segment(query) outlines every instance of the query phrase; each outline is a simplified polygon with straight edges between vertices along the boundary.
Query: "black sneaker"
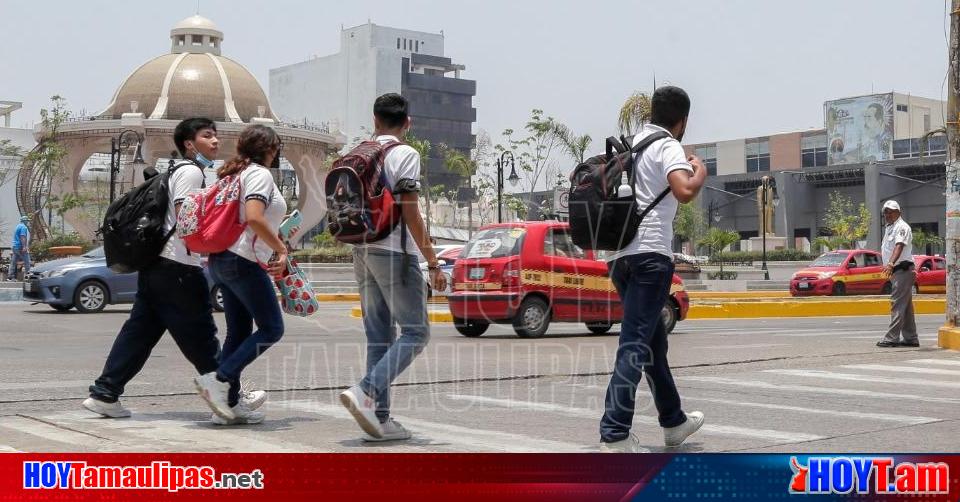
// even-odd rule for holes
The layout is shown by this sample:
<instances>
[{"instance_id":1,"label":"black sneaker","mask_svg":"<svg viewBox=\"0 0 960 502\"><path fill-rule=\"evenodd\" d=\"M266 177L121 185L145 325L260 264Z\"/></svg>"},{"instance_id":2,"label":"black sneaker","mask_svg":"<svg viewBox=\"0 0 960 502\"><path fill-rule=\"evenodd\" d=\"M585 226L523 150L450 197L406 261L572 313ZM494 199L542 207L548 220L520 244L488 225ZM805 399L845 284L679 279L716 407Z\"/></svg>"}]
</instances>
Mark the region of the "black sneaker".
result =
<instances>
[{"instance_id":1,"label":"black sneaker","mask_svg":"<svg viewBox=\"0 0 960 502\"><path fill-rule=\"evenodd\" d=\"M882 340L876 343L877 348L878 347L887 348L894 348L899 347L902 345L900 343L896 342L892 342L884 340Z\"/></svg>"},{"instance_id":2,"label":"black sneaker","mask_svg":"<svg viewBox=\"0 0 960 502\"><path fill-rule=\"evenodd\" d=\"M899 346L904 347L918 347L920 346L919 341L914 341L912 342L901 342L900 341Z\"/></svg>"}]
</instances>

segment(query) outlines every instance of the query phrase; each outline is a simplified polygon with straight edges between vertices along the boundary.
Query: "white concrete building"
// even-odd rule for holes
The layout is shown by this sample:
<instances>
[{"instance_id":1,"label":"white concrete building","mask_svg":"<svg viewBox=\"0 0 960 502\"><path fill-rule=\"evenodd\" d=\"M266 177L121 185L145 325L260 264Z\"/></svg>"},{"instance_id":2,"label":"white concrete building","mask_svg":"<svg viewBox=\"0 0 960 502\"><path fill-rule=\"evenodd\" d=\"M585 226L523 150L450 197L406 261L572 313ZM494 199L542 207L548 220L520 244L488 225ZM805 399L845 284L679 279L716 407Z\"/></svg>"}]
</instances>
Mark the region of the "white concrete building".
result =
<instances>
[{"instance_id":1,"label":"white concrete building","mask_svg":"<svg viewBox=\"0 0 960 502\"><path fill-rule=\"evenodd\" d=\"M12 234L19 220L20 216L16 199L16 186L20 165L20 158L15 156L6 156L0 155L0 248L10 247L12 242ZM24 153L29 152L35 145L32 129L9 128L11 113L20 108L21 102L0 101L0 114L3 118L3 127L0 127L0 141L8 140L10 145L18 147Z\"/></svg>"}]
</instances>

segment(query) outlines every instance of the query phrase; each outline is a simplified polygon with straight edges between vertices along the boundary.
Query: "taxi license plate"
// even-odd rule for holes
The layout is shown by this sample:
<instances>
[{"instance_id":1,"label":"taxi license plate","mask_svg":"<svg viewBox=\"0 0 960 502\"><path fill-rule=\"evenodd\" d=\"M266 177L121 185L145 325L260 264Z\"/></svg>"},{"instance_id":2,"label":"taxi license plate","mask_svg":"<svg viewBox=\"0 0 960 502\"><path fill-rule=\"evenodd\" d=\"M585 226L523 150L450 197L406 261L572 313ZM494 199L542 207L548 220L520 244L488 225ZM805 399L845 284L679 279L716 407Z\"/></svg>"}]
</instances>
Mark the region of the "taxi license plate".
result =
<instances>
[{"instance_id":1,"label":"taxi license plate","mask_svg":"<svg viewBox=\"0 0 960 502\"><path fill-rule=\"evenodd\" d=\"M799 282L798 285L798 289L809 289L811 286L809 282Z\"/></svg>"},{"instance_id":2,"label":"taxi license plate","mask_svg":"<svg viewBox=\"0 0 960 502\"><path fill-rule=\"evenodd\" d=\"M485 268L471 268L469 271L468 278L472 280L478 280L483 279L485 272Z\"/></svg>"}]
</instances>

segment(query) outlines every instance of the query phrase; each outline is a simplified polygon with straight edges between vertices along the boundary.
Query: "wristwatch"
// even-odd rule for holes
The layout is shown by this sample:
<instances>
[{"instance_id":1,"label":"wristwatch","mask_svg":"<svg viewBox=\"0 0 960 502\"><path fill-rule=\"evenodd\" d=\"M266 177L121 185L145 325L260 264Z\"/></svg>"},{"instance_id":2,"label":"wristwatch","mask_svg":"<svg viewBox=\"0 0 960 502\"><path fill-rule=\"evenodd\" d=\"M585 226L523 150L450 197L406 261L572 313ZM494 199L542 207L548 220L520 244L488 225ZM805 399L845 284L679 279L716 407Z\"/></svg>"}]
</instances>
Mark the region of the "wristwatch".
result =
<instances>
[{"instance_id":1,"label":"wristwatch","mask_svg":"<svg viewBox=\"0 0 960 502\"><path fill-rule=\"evenodd\" d=\"M428 265L428 270L439 270L440 268L439 264L436 264L432 265Z\"/></svg>"}]
</instances>

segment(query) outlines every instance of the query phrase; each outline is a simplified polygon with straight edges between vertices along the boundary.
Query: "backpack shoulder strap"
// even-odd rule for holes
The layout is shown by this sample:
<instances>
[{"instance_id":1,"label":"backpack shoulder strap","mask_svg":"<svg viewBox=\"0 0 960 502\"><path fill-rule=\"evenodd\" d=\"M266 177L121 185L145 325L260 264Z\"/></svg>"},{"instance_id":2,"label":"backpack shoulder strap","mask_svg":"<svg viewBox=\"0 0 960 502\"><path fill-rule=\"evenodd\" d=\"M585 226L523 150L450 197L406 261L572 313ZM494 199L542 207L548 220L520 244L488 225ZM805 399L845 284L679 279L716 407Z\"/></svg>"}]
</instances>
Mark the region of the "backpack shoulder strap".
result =
<instances>
[{"instance_id":1,"label":"backpack shoulder strap","mask_svg":"<svg viewBox=\"0 0 960 502\"><path fill-rule=\"evenodd\" d=\"M178 163L168 170L167 174L168 178L172 175L174 171L183 166L189 165L193 165L197 167L201 171L202 179L201 188L206 189L206 174L203 168L192 161L186 160Z\"/></svg>"},{"instance_id":2,"label":"backpack shoulder strap","mask_svg":"<svg viewBox=\"0 0 960 502\"><path fill-rule=\"evenodd\" d=\"M639 155L648 147L655 142L671 136L666 132L662 131L658 131L646 137L630 150L638 156L635 162L639 161ZM642 222L646 215L664 199L671 191L669 185L665 190L658 195L640 214L640 219ZM636 178L636 169L631 169L632 185L635 186Z\"/></svg>"}]
</instances>

